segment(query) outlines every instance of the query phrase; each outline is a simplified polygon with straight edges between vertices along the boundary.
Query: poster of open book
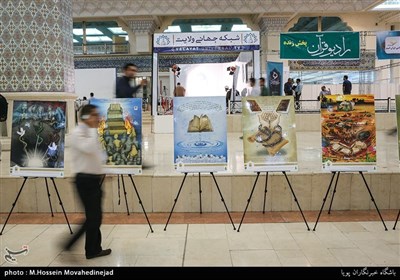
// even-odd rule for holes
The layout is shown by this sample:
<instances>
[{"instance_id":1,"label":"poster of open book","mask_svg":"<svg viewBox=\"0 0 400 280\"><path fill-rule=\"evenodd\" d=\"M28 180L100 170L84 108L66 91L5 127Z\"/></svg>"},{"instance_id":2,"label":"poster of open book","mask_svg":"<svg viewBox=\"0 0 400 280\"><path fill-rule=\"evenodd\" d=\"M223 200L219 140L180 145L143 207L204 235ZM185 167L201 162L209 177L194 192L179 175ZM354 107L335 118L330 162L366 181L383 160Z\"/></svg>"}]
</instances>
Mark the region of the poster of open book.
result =
<instances>
[{"instance_id":1,"label":"poster of open book","mask_svg":"<svg viewBox=\"0 0 400 280\"><path fill-rule=\"evenodd\" d=\"M90 101L93 105L97 106L101 119L98 129L99 140L104 151L107 157L106 161L105 172L109 174L140 174L142 171L142 98L99 99L95 98Z\"/></svg>"},{"instance_id":2,"label":"poster of open book","mask_svg":"<svg viewBox=\"0 0 400 280\"><path fill-rule=\"evenodd\" d=\"M14 101L13 105L12 120L12 127L10 165L10 174L16 176L64 177L64 150L65 146L66 108L66 102L54 101Z\"/></svg>"},{"instance_id":3,"label":"poster of open book","mask_svg":"<svg viewBox=\"0 0 400 280\"><path fill-rule=\"evenodd\" d=\"M326 99L323 107L321 101L321 126L322 148L322 162L324 170L335 171L375 171L377 163L376 160L376 137L375 116L374 95L360 95L326 95Z\"/></svg>"},{"instance_id":4,"label":"poster of open book","mask_svg":"<svg viewBox=\"0 0 400 280\"><path fill-rule=\"evenodd\" d=\"M224 96L215 96L213 97L180 97L174 98L173 102L174 106L173 110L174 118L174 162L176 170L183 172L209 172L222 171L226 170L228 161L227 154L226 104Z\"/></svg>"},{"instance_id":5,"label":"poster of open book","mask_svg":"<svg viewBox=\"0 0 400 280\"><path fill-rule=\"evenodd\" d=\"M292 96L272 96L270 97L246 97L242 99L242 103L243 113L242 118L243 136L244 158L245 169L251 171L295 171L298 169L297 162L297 150L295 126L294 101Z\"/></svg>"}]
</instances>

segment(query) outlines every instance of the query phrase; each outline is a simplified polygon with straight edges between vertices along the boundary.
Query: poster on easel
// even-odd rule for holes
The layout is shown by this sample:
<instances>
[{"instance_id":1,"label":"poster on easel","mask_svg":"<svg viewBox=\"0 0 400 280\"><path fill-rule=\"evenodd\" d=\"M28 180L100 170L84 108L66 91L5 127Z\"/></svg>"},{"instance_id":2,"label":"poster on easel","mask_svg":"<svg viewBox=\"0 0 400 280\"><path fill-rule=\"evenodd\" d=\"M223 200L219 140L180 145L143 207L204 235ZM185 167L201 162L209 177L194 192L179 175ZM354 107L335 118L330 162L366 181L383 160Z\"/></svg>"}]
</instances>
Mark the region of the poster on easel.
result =
<instances>
[{"instance_id":1,"label":"poster on easel","mask_svg":"<svg viewBox=\"0 0 400 280\"><path fill-rule=\"evenodd\" d=\"M297 156L297 147L295 125L294 102L293 96L277 96L263 97L246 97L242 99L242 105L243 109L242 118L243 138L244 160L244 166L245 170L257 172L268 171L298 171Z\"/></svg>"},{"instance_id":2,"label":"poster on easel","mask_svg":"<svg viewBox=\"0 0 400 280\"><path fill-rule=\"evenodd\" d=\"M174 129L174 165L176 170L183 173L190 172L211 172L226 171L228 162L227 145L226 106L226 101L224 96L213 96L211 97L175 97L173 101Z\"/></svg>"},{"instance_id":3,"label":"poster on easel","mask_svg":"<svg viewBox=\"0 0 400 280\"><path fill-rule=\"evenodd\" d=\"M142 173L142 98L101 99L90 99L90 104L97 106L100 116L100 123L98 129L99 140L107 158L103 171L107 174L131 174L136 175Z\"/></svg>"},{"instance_id":4,"label":"poster on easel","mask_svg":"<svg viewBox=\"0 0 400 280\"><path fill-rule=\"evenodd\" d=\"M400 161L400 132L399 128L400 124L400 95L395 95L396 105L397 128L398 141L399 159Z\"/></svg>"},{"instance_id":5,"label":"poster on easel","mask_svg":"<svg viewBox=\"0 0 400 280\"><path fill-rule=\"evenodd\" d=\"M374 95L360 94L358 95L326 95L321 104L322 165L324 170L331 171L376 171L377 166L376 151L376 137L375 116Z\"/></svg>"},{"instance_id":6,"label":"poster on easel","mask_svg":"<svg viewBox=\"0 0 400 280\"><path fill-rule=\"evenodd\" d=\"M66 102L58 101L38 101L14 101L13 105L12 118L11 150L10 157L10 174L13 176L21 176L26 177L30 176L43 177L64 177L64 157L65 139L66 117Z\"/></svg>"}]
</instances>

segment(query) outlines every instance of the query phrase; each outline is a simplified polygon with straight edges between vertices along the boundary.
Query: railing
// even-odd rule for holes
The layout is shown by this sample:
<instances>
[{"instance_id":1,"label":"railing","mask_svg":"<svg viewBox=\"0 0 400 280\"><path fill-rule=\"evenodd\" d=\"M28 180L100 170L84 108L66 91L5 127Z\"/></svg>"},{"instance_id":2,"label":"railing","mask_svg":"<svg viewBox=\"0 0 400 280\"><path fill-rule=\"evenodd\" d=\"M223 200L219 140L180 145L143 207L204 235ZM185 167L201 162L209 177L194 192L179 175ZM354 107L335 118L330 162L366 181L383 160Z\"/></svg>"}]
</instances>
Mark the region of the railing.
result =
<instances>
[{"instance_id":1,"label":"railing","mask_svg":"<svg viewBox=\"0 0 400 280\"><path fill-rule=\"evenodd\" d=\"M299 100L299 106L296 106L296 113L313 113L320 114L320 105L321 107L320 101L314 100ZM396 108L395 99L388 97L390 98L384 99L375 99L375 113L386 113L395 112ZM166 97L162 96L164 97L159 97L158 102L158 115L168 115L172 114L173 102L173 97ZM229 114L238 114L242 113L242 105L241 101L230 101L230 110L227 110Z\"/></svg>"},{"instance_id":2,"label":"railing","mask_svg":"<svg viewBox=\"0 0 400 280\"><path fill-rule=\"evenodd\" d=\"M74 54L77 55L96 55L117 54L128 54L130 51L130 46L128 42L124 43L113 43L91 44L74 44Z\"/></svg>"}]
</instances>

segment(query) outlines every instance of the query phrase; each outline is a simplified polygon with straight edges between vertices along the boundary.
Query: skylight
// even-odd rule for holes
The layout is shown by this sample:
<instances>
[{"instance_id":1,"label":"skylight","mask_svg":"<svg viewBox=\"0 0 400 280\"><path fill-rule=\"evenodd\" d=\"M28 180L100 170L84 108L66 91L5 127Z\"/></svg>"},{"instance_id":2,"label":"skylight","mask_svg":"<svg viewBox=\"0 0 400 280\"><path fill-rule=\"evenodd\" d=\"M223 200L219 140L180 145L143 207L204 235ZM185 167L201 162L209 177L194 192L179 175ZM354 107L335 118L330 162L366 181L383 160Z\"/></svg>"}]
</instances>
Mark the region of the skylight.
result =
<instances>
[{"instance_id":1,"label":"skylight","mask_svg":"<svg viewBox=\"0 0 400 280\"><path fill-rule=\"evenodd\" d=\"M231 29L231 31L251 31L251 29L245 24L234 24Z\"/></svg>"},{"instance_id":2,"label":"skylight","mask_svg":"<svg viewBox=\"0 0 400 280\"><path fill-rule=\"evenodd\" d=\"M103 35L103 33L99 30L96 28L86 28L86 35ZM78 36L82 36L83 34L83 29L79 28L80 29L76 29L74 28L73 30L73 34Z\"/></svg>"},{"instance_id":3,"label":"skylight","mask_svg":"<svg viewBox=\"0 0 400 280\"><path fill-rule=\"evenodd\" d=\"M380 11L389 10L400 10L400 0L388 0L377 6L372 9L373 10L382 10Z\"/></svg>"},{"instance_id":4,"label":"skylight","mask_svg":"<svg viewBox=\"0 0 400 280\"><path fill-rule=\"evenodd\" d=\"M191 30L194 32L198 32L215 31L220 31L221 29L221 25L191 25Z\"/></svg>"},{"instance_id":5,"label":"skylight","mask_svg":"<svg viewBox=\"0 0 400 280\"><path fill-rule=\"evenodd\" d=\"M181 30L180 26L168 26L168 30L167 28L164 32L181 32Z\"/></svg>"},{"instance_id":6,"label":"skylight","mask_svg":"<svg viewBox=\"0 0 400 280\"><path fill-rule=\"evenodd\" d=\"M106 36L89 36L91 37L86 37L86 40L89 42L94 42L98 41L105 42L112 42L112 39Z\"/></svg>"},{"instance_id":7,"label":"skylight","mask_svg":"<svg viewBox=\"0 0 400 280\"><path fill-rule=\"evenodd\" d=\"M127 34L127 32L126 32L120 27L109 27L106 29L110 30L113 34Z\"/></svg>"}]
</instances>

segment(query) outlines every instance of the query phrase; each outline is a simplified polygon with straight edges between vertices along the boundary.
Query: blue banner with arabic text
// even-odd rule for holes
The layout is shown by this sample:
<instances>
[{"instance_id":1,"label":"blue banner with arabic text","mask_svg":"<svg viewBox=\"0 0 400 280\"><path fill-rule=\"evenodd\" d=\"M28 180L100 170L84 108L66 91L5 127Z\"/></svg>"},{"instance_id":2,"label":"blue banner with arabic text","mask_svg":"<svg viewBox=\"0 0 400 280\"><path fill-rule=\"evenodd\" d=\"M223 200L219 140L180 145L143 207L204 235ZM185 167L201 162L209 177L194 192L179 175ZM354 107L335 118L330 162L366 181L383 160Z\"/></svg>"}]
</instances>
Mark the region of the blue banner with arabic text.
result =
<instances>
[{"instance_id":1,"label":"blue banner with arabic text","mask_svg":"<svg viewBox=\"0 0 400 280\"><path fill-rule=\"evenodd\" d=\"M287 59L310 60L341 60L360 59L360 39L359 32L314 32L300 33L295 32L291 33L280 33L280 59Z\"/></svg>"}]
</instances>

